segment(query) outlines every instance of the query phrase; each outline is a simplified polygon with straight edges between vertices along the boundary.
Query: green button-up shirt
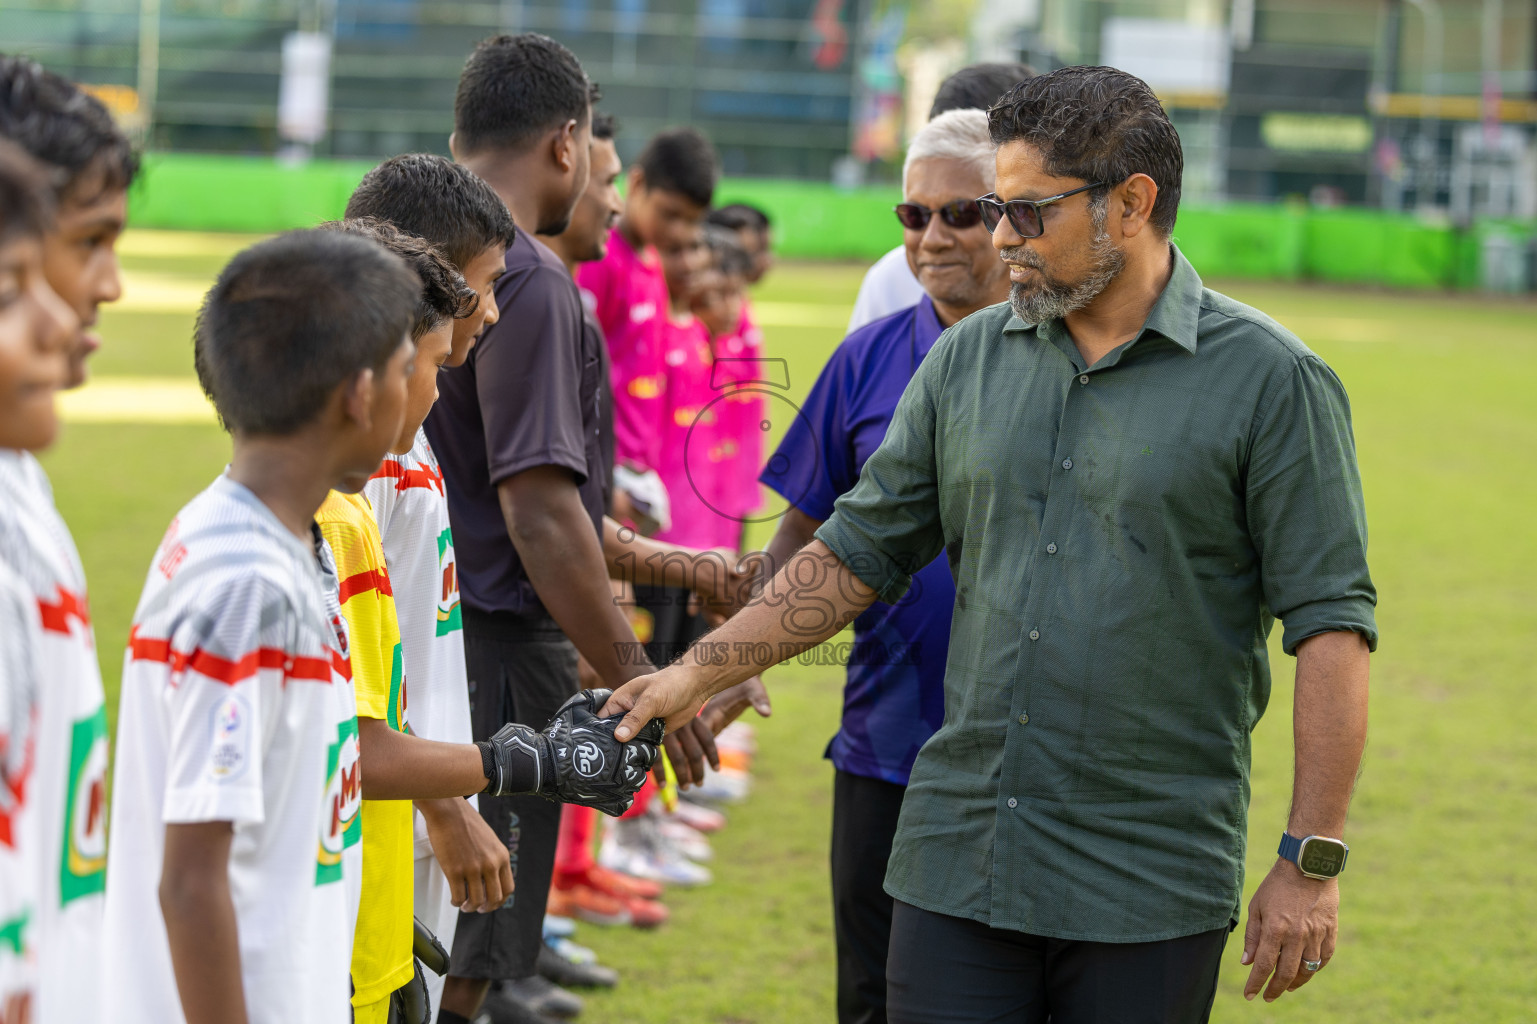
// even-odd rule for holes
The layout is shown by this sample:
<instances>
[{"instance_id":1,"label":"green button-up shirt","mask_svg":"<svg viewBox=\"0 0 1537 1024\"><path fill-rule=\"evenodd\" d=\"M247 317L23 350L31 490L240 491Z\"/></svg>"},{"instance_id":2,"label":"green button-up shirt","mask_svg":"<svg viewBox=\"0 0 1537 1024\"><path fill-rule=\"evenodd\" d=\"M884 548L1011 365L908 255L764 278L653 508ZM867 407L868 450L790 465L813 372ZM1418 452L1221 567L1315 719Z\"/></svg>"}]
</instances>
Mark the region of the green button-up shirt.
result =
<instances>
[{"instance_id":1,"label":"green button-up shirt","mask_svg":"<svg viewBox=\"0 0 1537 1024\"><path fill-rule=\"evenodd\" d=\"M945 722L917 756L885 882L891 895L925 909L1043 936L1098 941L1152 941L1219 928L1237 920L1245 845L1252 729L1266 708L1270 687L1266 640L1277 617L1288 654L1309 635L1358 630L1375 646L1374 591L1366 561L1366 526L1346 393L1329 367L1286 329L1259 312L1208 289L1176 248L1171 279L1139 334L1088 368L1061 320L1026 325L1004 304L981 311L944 332L905 391L884 442L816 535L887 602L901 598L913 572L945 550L958 588L945 677Z\"/></svg>"}]
</instances>

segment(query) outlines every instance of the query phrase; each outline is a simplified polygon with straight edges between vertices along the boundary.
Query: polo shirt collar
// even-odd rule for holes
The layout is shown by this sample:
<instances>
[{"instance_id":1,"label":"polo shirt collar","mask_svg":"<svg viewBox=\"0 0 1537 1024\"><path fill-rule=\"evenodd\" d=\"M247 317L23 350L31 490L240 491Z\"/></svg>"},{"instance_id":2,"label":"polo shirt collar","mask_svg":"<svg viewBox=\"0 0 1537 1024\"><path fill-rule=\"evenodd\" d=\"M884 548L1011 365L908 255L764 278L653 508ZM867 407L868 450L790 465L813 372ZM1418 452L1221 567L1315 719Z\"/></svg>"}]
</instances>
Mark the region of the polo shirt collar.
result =
<instances>
[{"instance_id":1,"label":"polo shirt collar","mask_svg":"<svg viewBox=\"0 0 1537 1024\"><path fill-rule=\"evenodd\" d=\"M1151 331L1172 341L1191 353L1197 351L1197 330L1204 286L1197 272L1176 246L1171 241L1172 274L1137 337L1122 348L1130 347ZM1065 325L1058 319L1038 325L1028 324L1015 315L1009 321L1004 330L1035 330L1039 336L1048 339L1058 335L1071 344Z\"/></svg>"}]
</instances>

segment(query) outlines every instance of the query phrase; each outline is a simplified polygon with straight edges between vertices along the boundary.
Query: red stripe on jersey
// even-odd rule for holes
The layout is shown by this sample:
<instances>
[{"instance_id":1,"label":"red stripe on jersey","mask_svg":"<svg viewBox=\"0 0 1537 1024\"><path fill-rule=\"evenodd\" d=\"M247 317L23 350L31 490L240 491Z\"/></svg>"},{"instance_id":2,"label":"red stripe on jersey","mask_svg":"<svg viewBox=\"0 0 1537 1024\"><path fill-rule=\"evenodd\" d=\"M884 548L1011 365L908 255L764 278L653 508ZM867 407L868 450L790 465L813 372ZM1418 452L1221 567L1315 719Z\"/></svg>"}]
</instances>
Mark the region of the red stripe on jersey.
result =
<instances>
[{"instance_id":1,"label":"red stripe on jersey","mask_svg":"<svg viewBox=\"0 0 1537 1024\"><path fill-rule=\"evenodd\" d=\"M441 471L435 472L428 468L408 468L391 459L386 459L373 475L372 479L395 479L397 492L415 488L433 490L445 495L444 478Z\"/></svg>"},{"instance_id":2,"label":"red stripe on jersey","mask_svg":"<svg viewBox=\"0 0 1537 1024\"><path fill-rule=\"evenodd\" d=\"M42 626L45 631L67 634L71 633L70 618L76 619L83 627L89 628L91 624L87 600L82 596L66 590L61 586L56 585L57 600L51 603L39 598L38 605Z\"/></svg>"},{"instance_id":3,"label":"red stripe on jersey","mask_svg":"<svg viewBox=\"0 0 1537 1024\"><path fill-rule=\"evenodd\" d=\"M387 571L370 569L354 574L341 581L340 586L340 600L343 605L353 596L375 590L384 595L393 597L392 587Z\"/></svg>"},{"instance_id":4,"label":"red stripe on jersey","mask_svg":"<svg viewBox=\"0 0 1537 1024\"><path fill-rule=\"evenodd\" d=\"M254 675L261 669L280 669L287 678L331 683L333 670L350 681L350 662L336 652L327 650L327 657L293 656L278 648L262 647L232 661L198 648L189 653L172 650L170 640L140 637L137 626L132 628L128 647L134 660L167 664L174 674L190 669L209 679L229 685L235 685Z\"/></svg>"}]
</instances>

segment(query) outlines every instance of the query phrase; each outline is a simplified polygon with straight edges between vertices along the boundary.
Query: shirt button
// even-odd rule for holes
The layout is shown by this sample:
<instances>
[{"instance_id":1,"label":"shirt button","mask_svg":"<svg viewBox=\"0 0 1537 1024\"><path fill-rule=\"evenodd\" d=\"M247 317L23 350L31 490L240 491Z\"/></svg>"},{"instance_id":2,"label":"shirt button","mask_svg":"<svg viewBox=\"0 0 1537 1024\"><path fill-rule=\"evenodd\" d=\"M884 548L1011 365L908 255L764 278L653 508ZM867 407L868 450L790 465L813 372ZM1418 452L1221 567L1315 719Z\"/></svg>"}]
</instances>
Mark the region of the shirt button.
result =
<instances>
[{"instance_id":1,"label":"shirt button","mask_svg":"<svg viewBox=\"0 0 1537 1024\"><path fill-rule=\"evenodd\" d=\"M1086 385L1089 381L1089 376L1086 374L1079 376L1079 383L1082 385Z\"/></svg>"},{"instance_id":2,"label":"shirt button","mask_svg":"<svg viewBox=\"0 0 1537 1024\"><path fill-rule=\"evenodd\" d=\"M1021 714L1018 719L1019 723L1023 725L1028 724L1029 720L1028 714Z\"/></svg>"},{"instance_id":3,"label":"shirt button","mask_svg":"<svg viewBox=\"0 0 1537 1024\"><path fill-rule=\"evenodd\" d=\"M1028 635L1031 640L1035 641L1039 639L1039 634L1038 630L1032 629Z\"/></svg>"},{"instance_id":4,"label":"shirt button","mask_svg":"<svg viewBox=\"0 0 1537 1024\"><path fill-rule=\"evenodd\" d=\"M1049 543L1046 549L1049 554L1055 554L1057 550L1057 546L1053 543Z\"/></svg>"},{"instance_id":5,"label":"shirt button","mask_svg":"<svg viewBox=\"0 0 1537 1024\"><path fill-rule=\"evenodd\" d=\"M1062 468L1065 470L1071 470L1073 463L1071 458L1065 458L1062 463Z\"/></svg>"},{"instance_id":6,"label":"shirt button","mask_svg":"<svg viewBox=\"0 0 1537 1024\"><path fill-rule=\"evenodd\" d=\"M1016 798L1010 797L1007 801L1007 806L1012 809L1017 807L1018 802Z\"/></svg>"}]
</instances>

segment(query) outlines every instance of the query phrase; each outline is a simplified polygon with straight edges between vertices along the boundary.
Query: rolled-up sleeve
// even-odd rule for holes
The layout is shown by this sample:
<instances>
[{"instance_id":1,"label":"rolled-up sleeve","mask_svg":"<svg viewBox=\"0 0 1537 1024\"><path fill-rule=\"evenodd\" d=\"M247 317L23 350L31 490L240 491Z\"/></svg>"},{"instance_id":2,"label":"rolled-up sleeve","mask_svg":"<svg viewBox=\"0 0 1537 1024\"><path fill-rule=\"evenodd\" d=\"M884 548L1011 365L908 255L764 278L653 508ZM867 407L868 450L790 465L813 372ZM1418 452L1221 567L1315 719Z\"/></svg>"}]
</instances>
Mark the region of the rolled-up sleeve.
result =
<instances>
[{"instance_id":1,"label":"rolled-up sleeve","mask_svg":"<svg viewBox=\"0 0 1537 1024\"><path fill-rule=\"evenodd\" d=\"M1283 650L1292 655L1301 641L1323 632L1352 631L1362 634L1374 651L1379 637L1374 614L1377 594L1368 570L1366 516L1347 397L1342 384L1325 363L1310 354L1297 359L1289 373L1275 380L1256 421L1249 454L1246 491L1247 522L1260 557L1262 589L1267 606L1283 624Z\"/></svg>"},{"instance_id":2,"label":"rolled-up sleeve","mask_svg":"<svg viewBox=\"0 0 1537 1024\"><path fill-rule=\"evenodd\" d=\"M936 404L945 364L941 350L942 338L905 389L882 443L867 460L855 486L836 501L832 515L815 534L861 581L876 591L880 599L893 604L902 598L911 584L912 574L932 561L943 548L936 465Z\"/></svg>"}]
</instances>

